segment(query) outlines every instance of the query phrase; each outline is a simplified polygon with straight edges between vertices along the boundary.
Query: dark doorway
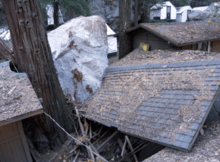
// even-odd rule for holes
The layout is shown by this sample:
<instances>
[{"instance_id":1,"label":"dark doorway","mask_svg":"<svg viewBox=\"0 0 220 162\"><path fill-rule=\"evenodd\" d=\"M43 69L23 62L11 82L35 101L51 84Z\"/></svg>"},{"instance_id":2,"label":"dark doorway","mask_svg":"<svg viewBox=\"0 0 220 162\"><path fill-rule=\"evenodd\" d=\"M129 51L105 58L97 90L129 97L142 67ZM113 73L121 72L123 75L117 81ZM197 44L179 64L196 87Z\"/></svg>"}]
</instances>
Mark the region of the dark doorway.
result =
<instances>
[{"instance_id":1,"label":"dark doorway","mask_svg":"<svg viewBox=\"0 0 220 162\"><path fill-rule=\"evenodd\" d=\"M167 19L170 19L171 15L171 6L167 6Z\"/></svg>"}]
</instances>

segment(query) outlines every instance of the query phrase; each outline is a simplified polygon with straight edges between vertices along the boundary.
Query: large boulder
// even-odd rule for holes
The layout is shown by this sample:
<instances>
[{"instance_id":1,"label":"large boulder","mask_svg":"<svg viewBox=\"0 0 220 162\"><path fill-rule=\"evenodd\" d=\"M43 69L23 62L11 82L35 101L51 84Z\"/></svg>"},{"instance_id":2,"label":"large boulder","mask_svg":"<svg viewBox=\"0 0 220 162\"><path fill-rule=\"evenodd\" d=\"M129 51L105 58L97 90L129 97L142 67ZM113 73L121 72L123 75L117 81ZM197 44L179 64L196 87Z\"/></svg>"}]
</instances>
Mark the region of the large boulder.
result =
<instances>
[{"instance_id":1,"label":"large boulder","mask_svg":"<svg viewBox=\"0 0 220 162\"><path fill-rule=\"evenodd\" d=\"M69 94L79 101L83 101L87 99L101 86L101 82L105 69L108 65L108 61L107 57L108 51L107 35L107 31L106 27L105 20L99 16L93 16L89 17L81 17L75 18L62 25L56 29L48 33L48 39L51 49L55 66L58 74L58 78L60 82L62 88L65 95Z\"/></svg>"},{"instance_id":2,"label":"large boulder","mask_svg":"<svg viewBox=\"0 0 220 162\"><path fill-rule=\"evenodd\" d=\"M215 22L220 22L220 2L215 2L213 3L203 11L201 10L192 10L192 11L189 15L189 19L192 21L198 21Z\"/></svg>"}]
</instances>

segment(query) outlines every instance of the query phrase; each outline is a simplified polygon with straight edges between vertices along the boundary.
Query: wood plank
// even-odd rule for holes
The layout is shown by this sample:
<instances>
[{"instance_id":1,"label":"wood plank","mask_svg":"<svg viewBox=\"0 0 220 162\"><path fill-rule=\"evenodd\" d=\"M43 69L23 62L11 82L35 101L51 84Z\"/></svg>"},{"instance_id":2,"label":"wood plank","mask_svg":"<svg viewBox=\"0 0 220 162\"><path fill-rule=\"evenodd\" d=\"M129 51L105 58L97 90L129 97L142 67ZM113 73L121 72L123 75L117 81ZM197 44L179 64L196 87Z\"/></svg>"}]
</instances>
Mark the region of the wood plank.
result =
<instances>
[{"instance_id":1,"label":"wood plank","mask_svg":"<svg viewBox=\"0 0 220 162\"><path fill-rule=\"evenodd\" d=\"M13 141L8 142L9 147L11 148L11 156L14 157L14 162L19 162L23 160L20 158L19 150L18 149L16 140L15 140ZM18 140L20 140L19 138Z\"/></svg>"},{"instance_id":2,"label":"wood plank","mask_svg":"<svg viewBox=\"0 0 220 162\"><path fill-rule=\"evenodd\" d=\"M21 139L25 153L27 158L28 162L32 162L32 160L29 149L26 139L23 129L23 127L21 121L17 122L19 133L20 131Z\"/></svg>"},{"instance_id":3,"label":"wood plank","mask_svg":"<svg viewBox=\"0 0 220 162\"><path fill-rule=\"evenodd\" d=\"M28 161L29 162L29 161L27 159L23 145L21 140L17 140L15 141L16 143L19 154L19 158L23 161ZM30 162L31 162L32 162L32 158L31 161Z\"/></svg>"},{"instance_id":4,"label":"wood plank","mask_svg":"<svg viewBox=\"0 0 220 162\"><path fill-rule=\"evenodd\" d=\"M3 151L2 148L4 146L0 145L0 157L1 157L0 161L3 162L7 162Z\"/></svg>"}]
</instances>

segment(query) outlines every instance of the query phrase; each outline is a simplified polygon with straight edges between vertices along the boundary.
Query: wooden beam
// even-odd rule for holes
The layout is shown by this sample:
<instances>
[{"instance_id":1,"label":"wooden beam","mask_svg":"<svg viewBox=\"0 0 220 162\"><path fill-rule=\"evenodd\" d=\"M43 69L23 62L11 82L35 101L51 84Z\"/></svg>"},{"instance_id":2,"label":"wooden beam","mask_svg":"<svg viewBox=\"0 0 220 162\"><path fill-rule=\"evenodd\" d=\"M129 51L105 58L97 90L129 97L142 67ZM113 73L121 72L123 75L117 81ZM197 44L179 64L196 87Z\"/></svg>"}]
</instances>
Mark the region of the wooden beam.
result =
<instances>
[{"instance_id":1,"label":"wooden beam","mask_svg":"<svg viewBox=\"0 0 220 162\"><path fill-rule=\"evenodd\" d=\"M111 136L98 147L97 150L101 149L104 145L114 137L118 132L119 131L115 131Z\"/></svg>"},{"instance_id":2,"label":"wooden beam","mask_svg":"<svg viewBox=\"0 0 220 162\"><path fill-rule=\"evenodd\" d=\"M28 118L34 116L38 115L43 113L43 108L39 108L41 109L25 114L22 114L22 115L11 118L0 122L0 127L7 124L18 121Z\"/></svg>"},{"instance_id":3,"label":"wooden beam","mask_svg":"<svg viewBox=\"0 0 220 162\"><path fill-rule=\"evenodd\" d=\"M134 154L134 150L129 139L127 135L126 134L125 139L126 139L131 150L133 154L135 161L136 162L138 162L138 159L135 153Z\"/></svg>"}]
</instances>

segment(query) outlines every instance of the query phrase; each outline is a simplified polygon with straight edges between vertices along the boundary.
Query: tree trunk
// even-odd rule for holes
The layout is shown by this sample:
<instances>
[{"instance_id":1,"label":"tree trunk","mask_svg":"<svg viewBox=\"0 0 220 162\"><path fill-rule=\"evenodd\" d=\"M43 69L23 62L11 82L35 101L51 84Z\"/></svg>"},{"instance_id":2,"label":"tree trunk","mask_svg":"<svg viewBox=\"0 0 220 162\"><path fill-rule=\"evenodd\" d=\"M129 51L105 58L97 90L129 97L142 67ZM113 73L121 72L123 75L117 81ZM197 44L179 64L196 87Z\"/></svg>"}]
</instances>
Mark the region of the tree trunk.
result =
<instances>
[{"instance_id":1,"label":"tree trunk","mask_svg":"<svg viewBox=\"0 0 220 162\"><path fill-rule=\"evenodd\" d=\"M5 41L6 40L4 40L0 38L0 57L6 60L12 60L12 56L11 56L13 52L10 48Z\"/></svg>"},{"instance_id":2,"label":"tree trunk","mask_svg":"<svg viewBox=\"0 0 220 162\"><path fill-rule=\"evenodd\" d=\"M138 11L139 1L137 0L135 0L135 13L134 18L135 26L139 25L138 24Z\"/></svg>"},{"instance_id":3,"label":"tree trunk","mask_svg":"<svg viewBox=\"0 0 220 162\"><path fill-rule=\"evenodd\" d=\"M120 25L119 42L119 59L120 59L126 55L131 52L132 47L131 42L131 37L128 33L124 32L127 31L125 30L131 27L131 0L120 0L119 3L119 7Z\"/></svg>"},{"instance_id":4,"label":"tree trunk","mask_svg":"<svg viewBox=\"0 0 220 162\"><path fill-rule=\"evenodd\" d=\"M10 29L13 46L15 59L16 64L19 72L26 72L33 86L38 98L42 98L43 102L42 103L44 111L51 115L60 125L68 131L72 130L70 122L68 120L69 115L68 110L68 106L58 80L50 49L48 42L43 19L40 7L38 0L2 0L9 28ZM64 133L59 129L56 126L51 120L47 118L42 114L38 119L39 124L43 126L44 129L49 135L58 133L60 140L64 141L66 137Z\"/></svg>"},{"instance_id":5,"label":"tree trunk","mask_svg":"<svg viewBox=\"0 0 220 162\"><path fill-rule=\"evenodd\" d=\"M56 29L59 25L59 2L55 2L53 3L54 11L54 16L53 14L54 18L54 25Z\"/></svg>"}]
</instances>

